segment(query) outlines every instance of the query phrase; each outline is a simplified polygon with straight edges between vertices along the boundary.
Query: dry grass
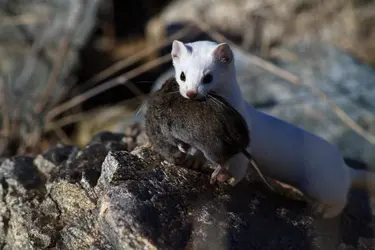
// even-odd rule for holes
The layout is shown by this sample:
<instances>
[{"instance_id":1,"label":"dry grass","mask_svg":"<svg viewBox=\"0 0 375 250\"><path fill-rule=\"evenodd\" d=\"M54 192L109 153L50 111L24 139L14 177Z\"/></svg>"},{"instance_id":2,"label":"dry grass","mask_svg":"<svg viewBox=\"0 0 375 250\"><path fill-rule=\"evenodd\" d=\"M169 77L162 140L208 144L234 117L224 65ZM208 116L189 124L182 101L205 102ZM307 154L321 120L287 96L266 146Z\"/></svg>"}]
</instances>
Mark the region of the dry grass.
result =
<instances>
[{"instance_id":1,"label":"dry grass","mask_svg":"<svg viewBox=\"0 0 375 250\"><path fill-rule=\"evenodd\" d=\"M64 1L64 5L59 6L58 0L53 0L46 2L31 0L27 2L17 1L3 1L2 6L0 27L4 28L6 36L1 37L0 51L2 58L0 62L0 70L2 77L0 84L2 98L0 102L2 113L0 136L5 137L5 141L18 143L12 154L25 154L38 152L43 141L44 130L45 126L44 121L46 112L65 96L69 87L69 72L74 66L75 49L79 48L77 41L84 39L90 30L90 15L94 15L98 0L88 2L79 0ZM67 141L63 133L56 128L55 132L63 141ZM77 29L81 32L78 35Z\"/></svg>"}]
</instances>

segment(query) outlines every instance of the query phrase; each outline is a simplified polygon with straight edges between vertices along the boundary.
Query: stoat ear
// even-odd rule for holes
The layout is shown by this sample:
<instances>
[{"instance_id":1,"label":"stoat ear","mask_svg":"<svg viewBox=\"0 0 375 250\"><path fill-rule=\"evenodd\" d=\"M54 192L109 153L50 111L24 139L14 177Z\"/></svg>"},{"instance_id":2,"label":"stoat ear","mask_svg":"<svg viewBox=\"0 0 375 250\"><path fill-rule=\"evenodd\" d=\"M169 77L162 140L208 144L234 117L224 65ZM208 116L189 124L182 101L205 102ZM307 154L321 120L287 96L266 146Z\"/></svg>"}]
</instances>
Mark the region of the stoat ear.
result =
<instances>
[{"instance_id":1,"label":"stoat ear","mask_svg":"<svg viewBox=\"0 0 375 250\"><path fill-rule=\"evenodd\" d=\"M213 51L213 55L215 59L223 63L224 63L228 64L232 62L233 58L233 54L231 49L229 45L226 43L221 43L220 45L219 43Z\"/></svg>"},{"instance_id":2,"label":"stoat ear","mask_svg":"<svg viewBox=\"0 0 375 250\"><path fill-rule=\"evenodd\" d=\"M178 60L181 56L181 55L187 51L187 49L184 43L180 41L176 40L174 40L172 44L172 46L171 55L173 60Z\"/></svg>"}]
</instances>

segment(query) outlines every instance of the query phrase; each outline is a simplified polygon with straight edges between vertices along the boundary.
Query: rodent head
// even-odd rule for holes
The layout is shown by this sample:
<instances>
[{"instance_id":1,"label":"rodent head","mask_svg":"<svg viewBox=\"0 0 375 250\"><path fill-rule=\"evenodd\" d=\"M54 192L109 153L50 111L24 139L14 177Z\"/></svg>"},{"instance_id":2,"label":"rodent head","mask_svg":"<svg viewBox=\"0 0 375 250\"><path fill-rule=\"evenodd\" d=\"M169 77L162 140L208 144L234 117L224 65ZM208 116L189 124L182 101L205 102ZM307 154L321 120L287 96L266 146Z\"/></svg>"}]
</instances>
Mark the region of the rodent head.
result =
<instances>
[{"instance_id":1,"label":"rodent head","mask_svg":"<svg viewBox=\"0 0 375 250\"><path fill-rule=\"evenodd\" d=\"M177 40L173 41L171 54L175 71L175 78L179 85L180 94L184 97L190 99L200 99L205 97L209 91L219 88L221 84L228 84L232 73L233 59L233 55L232 51L227 43L222 43L218 44L210 41L199 41L185 44Z\"/></svg>"}]
</instances>

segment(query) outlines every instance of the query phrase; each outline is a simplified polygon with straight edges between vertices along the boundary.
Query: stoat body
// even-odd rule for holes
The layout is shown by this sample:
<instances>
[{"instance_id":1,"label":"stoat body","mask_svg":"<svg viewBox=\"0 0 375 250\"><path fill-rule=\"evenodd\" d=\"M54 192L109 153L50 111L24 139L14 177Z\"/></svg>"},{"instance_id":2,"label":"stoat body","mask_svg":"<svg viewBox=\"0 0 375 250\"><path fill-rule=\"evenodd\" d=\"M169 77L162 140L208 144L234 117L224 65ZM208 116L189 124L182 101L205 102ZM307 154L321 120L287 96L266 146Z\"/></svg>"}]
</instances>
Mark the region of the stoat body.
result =
<instances>
[{"instance_id":1,"label":"stoat body","mask_svg":"<svg viewBox=\"0 0 375 250\"><path fill-rule=\"evenodd\" d=\"M292 124L257 110L243 99L241 91L237 82L233 54L228 44L224 43L219 44L208 41L199 41L185 44L176 40L173 44L171 53L175 72L175 77L179 85L180 94L185 98L196 99L202 98L211 90L222 96L245 118L251 139L251 143L247 149L256 160L261 170L265 175L291 185L302 191L304 195L313 201L314 212L325 218L330 218L339 215L346 205L348 193L352 187L368 189L371 193L375 195L375 174L367 171L352 169L345 164L343 157L337 147L322 138ZM235 185L245 177L247 171L248 161L242 154L238 154L230 160L228 171L236 180L231 185Z\"/></svg>"}]
</instances>

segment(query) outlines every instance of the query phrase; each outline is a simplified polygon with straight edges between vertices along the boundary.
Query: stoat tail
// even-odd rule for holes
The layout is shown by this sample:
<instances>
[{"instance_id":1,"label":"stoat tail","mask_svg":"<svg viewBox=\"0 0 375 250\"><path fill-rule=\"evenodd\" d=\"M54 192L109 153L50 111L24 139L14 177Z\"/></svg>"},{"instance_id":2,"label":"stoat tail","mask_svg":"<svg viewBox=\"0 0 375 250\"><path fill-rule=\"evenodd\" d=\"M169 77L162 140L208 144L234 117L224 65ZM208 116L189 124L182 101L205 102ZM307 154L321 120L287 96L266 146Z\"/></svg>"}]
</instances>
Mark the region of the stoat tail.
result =
<instances>
[{"instance_id":1,"label":"stoat tail","mask_svg":"<svg viewBox=\"0 0 375 250\"><path fill-rule=\"evenodd\" d=\"M273 191L275 191L274 189L269 183L266 179L263 174L260 170L257 163L256 162L252 155L245 149L242 152L248 159L255 170L256 170L258 174L262 179L267 186Z\"/></svg>"},{"instance_id":2,"label":"stoat tail","mask_svg":"<svg viewBox=\"0 0 375 250\"><path fill-rule=\"evenodd\" d=\"M347 167L349 168L351 181L351 186L355 188L359 188L361 189L368 190L371 194L375 196L375 173L364 170L355 169L348 166Z\"/></svg>"}]
</instances>

